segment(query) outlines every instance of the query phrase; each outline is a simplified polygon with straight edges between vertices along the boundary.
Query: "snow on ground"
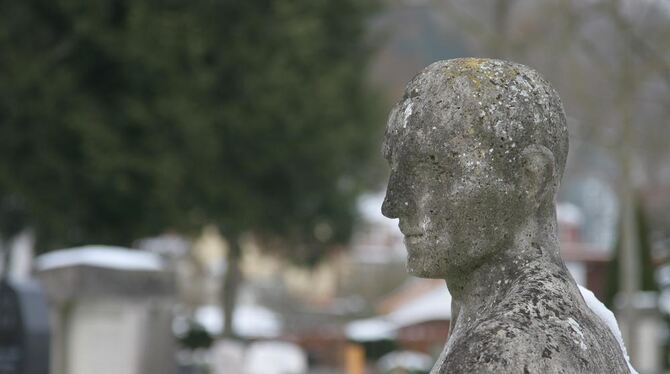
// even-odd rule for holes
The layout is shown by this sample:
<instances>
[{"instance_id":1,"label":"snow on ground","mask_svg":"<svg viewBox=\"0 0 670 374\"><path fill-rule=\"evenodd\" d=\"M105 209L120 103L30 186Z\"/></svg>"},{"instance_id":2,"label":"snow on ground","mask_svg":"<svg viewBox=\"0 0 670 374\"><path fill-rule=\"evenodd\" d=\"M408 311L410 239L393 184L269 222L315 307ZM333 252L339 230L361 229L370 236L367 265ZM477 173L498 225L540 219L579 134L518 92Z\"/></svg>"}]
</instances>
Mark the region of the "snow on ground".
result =
<instances>
[{"instance_id":1,"label":"snow on ground","mask_svg":"<svg viewBox=\"0 0 670 374\"><path fill-rule=\"evenodd\" d=\"M307 372L307 355L300 347L295 344L287 342L271 341L260 341L249 344L245 356L245 373L252 374L272 374L295 373L303 373Z\"/></svg>"},{"instance_id":2,"label":"snow on ground","mask_svg":"<svg viewBox=\"0 0 670 374\"><path fill-rule=\"evenodd\" d=\"M264 307L256 305L241 305L236 308L234 322L234 329L240 336L247 337L263 337L270 338L279 336L282 328L282 323L278 316L270 310ZM200 324L212 335L218 335L224 330L224 314L222 309L217 305L206 305L198 308L195 312L194 319Z\"/></svg>"},{"instance_id":3,"label":"snow on ground","mask_svg":"<svg viewBox=\"0 0 670 374\"><path fill-rule=\"evenodd\" d=\"M84 265L124 270L147 271L158 271L163 270L163 262L159 255L144 251L130 249L121 247L98 245L89 245L80 247L58 250L44 254L36 258L36 269L43 270L71 266Z\"/></svg>"}]
</instances>

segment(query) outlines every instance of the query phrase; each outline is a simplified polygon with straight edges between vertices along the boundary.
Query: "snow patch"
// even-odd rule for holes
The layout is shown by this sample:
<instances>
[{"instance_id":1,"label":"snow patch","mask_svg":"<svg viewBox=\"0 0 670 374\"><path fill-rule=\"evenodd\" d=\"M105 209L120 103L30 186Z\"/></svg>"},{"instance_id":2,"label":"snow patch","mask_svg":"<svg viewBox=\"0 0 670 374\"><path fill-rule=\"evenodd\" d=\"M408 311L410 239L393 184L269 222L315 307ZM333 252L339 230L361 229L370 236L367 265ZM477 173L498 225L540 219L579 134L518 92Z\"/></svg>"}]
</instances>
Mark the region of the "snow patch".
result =
<instances>
[{"instance_id":1,"label":"snow patch","mask_svg":"<svg viewBox=\"0 0 670 374\"><path fill-rule=\"evenodd\" d=\"M632 365L623 341L622 335L618 326L618 324L614 315L606 306L599 301L591 291L579 285L579 289L588 307L605 323L617 340L619 344L629 369L632 374L638 374Z\"/></svg>"},{"instance_id":2,"label":"snow patch","mask_svg":"<svg viewBox=\"0 0 670 374\"><path fill-rule=\"evenodd\" d=\"M259 341L250 344L245 355L245 368L244 372L248 374L272 374L295 373L307 373L307 355L300 347L295 344L289 342L273 341Z\"/></svg>"},{"instance_id":3,"label":"snow patch","mask_svg":"<svg viewBox=\"0 0 670 374\"><path fill-rule=\"evenodd\" d=\"M255 305L240 305L235 310L233 322L234 330L242 337L257 337L273 338L279 336L282 328L282 324L278 316L270 310L261 306ZM195 310L194 317L195 321L202 325L209 334L216 335L222 333L225 326L223 310L217 305L204 305Z\"/></svg>"}]
</instances>

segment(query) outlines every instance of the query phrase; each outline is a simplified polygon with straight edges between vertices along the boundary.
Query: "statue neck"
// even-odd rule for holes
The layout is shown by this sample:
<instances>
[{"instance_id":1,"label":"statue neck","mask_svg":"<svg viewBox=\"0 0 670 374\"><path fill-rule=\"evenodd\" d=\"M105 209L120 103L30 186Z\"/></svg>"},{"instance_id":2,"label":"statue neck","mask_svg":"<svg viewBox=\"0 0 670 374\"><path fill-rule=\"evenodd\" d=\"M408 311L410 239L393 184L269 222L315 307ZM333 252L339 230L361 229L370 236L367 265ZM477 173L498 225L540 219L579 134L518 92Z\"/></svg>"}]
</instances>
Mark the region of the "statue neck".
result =
<instances>
[{"instance_id":1,"label":"statue neck","mask_svg":"<svg viewBox=\"0 0 670 374\"><path fill-rule=\"evenodd\" d=\"M484 307L494 305L506 295L511 287L523 287L525 278L550 269L567 272L560 257L559 249L559 243L556 233L556 218L544 221L540 220L529 221L523 228L517 231L513 241L509 247L497 250L495 255L488 258L480 265L469 271L453 272L453 276L446 276L447 286L453 298L452 309L456 315L461 311L470 311L474 313Z\"/></svg>"}]
</instances>

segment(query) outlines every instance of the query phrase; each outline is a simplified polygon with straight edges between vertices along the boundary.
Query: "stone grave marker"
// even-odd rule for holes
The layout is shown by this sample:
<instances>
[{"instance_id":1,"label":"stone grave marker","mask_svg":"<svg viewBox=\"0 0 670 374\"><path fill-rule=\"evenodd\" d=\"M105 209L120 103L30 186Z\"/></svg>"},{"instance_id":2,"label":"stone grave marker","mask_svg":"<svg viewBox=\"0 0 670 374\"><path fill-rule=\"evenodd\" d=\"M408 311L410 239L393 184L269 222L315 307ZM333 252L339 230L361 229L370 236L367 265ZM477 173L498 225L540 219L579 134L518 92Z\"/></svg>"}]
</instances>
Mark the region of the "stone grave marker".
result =
<instances>
[{"instance_id":1,"label":"stone grave marker","mask_svg":"<svg viewBox=\"0 0 670 374\"><path fill-rule=\"evenodd\" d=\"M105 246L85 246L55 251L41 255L36 262L37 276L44 288L51 310L53 325L53 334L51 374L170 374L176 372L175 345L171 327L174 298L174 275L165 268L161 258L153 253L125 248Z\"/></svg>"}]
</instances>

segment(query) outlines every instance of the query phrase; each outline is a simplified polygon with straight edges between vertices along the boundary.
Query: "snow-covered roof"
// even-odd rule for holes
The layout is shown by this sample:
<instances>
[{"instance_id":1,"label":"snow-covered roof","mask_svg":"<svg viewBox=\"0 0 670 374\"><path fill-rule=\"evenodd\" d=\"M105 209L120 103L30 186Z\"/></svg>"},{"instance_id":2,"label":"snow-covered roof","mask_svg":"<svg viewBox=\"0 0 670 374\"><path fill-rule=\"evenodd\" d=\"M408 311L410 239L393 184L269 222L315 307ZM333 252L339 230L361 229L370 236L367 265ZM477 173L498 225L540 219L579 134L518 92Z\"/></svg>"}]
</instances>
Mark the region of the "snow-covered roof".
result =
<instances>
[{"instance_id":1,"label":"snow-covered roof","mask_svg":"<svg viewBox=\"0 0 670 374\"><path fill-rule=\"evenodd\" d=\"M163 263L161 258L156 254L138 250L134 250L122 247L98 245L89 245L80 247L58 250L41 255L36 258L36 268L42 270L81 265L93 266L114 269L136 271L159 271L163 270Z\"/></svg>"},{"instance_id":2,"label":"snow-covered roof","mask_svg":"<svg viewBox=\"0 0 670 374\"><path fill-rule=\"evenodd\" d=\"M394 339L396 335L397 326L383 318L374 318L357 320L347 324L345 331L347 337L352 340L360 342L381 340L386 339Z\"/></svg>"},{"instance_id":3,"label":"snow-covered roof","mask_svg":"<svg viewBox=\"0 0 670 374\"><path fill-rule=\"evenodd\" d=\"M387 315L386 319L390 321L398 327L404 327L423 322L435 320L451 320L451 304L452 298L446 287L440 287L433 290L404 305Z\"/></svg>"},{"instance_id":4,"label":"snow-covered roof","mask_svg":"<svg viewBox=\"0 0 670 374\"><path fill-rule=\"evenodd\" d=\"M439 320L451 320L451 296L446 287L439 287L407 303L386 315L374 318L353 321L348 324L345 331L348 338L357 341L369 341L386 339L390 339L394 337L397 329L408 326L424 322Z\"/></svg>"}]
</instances>

